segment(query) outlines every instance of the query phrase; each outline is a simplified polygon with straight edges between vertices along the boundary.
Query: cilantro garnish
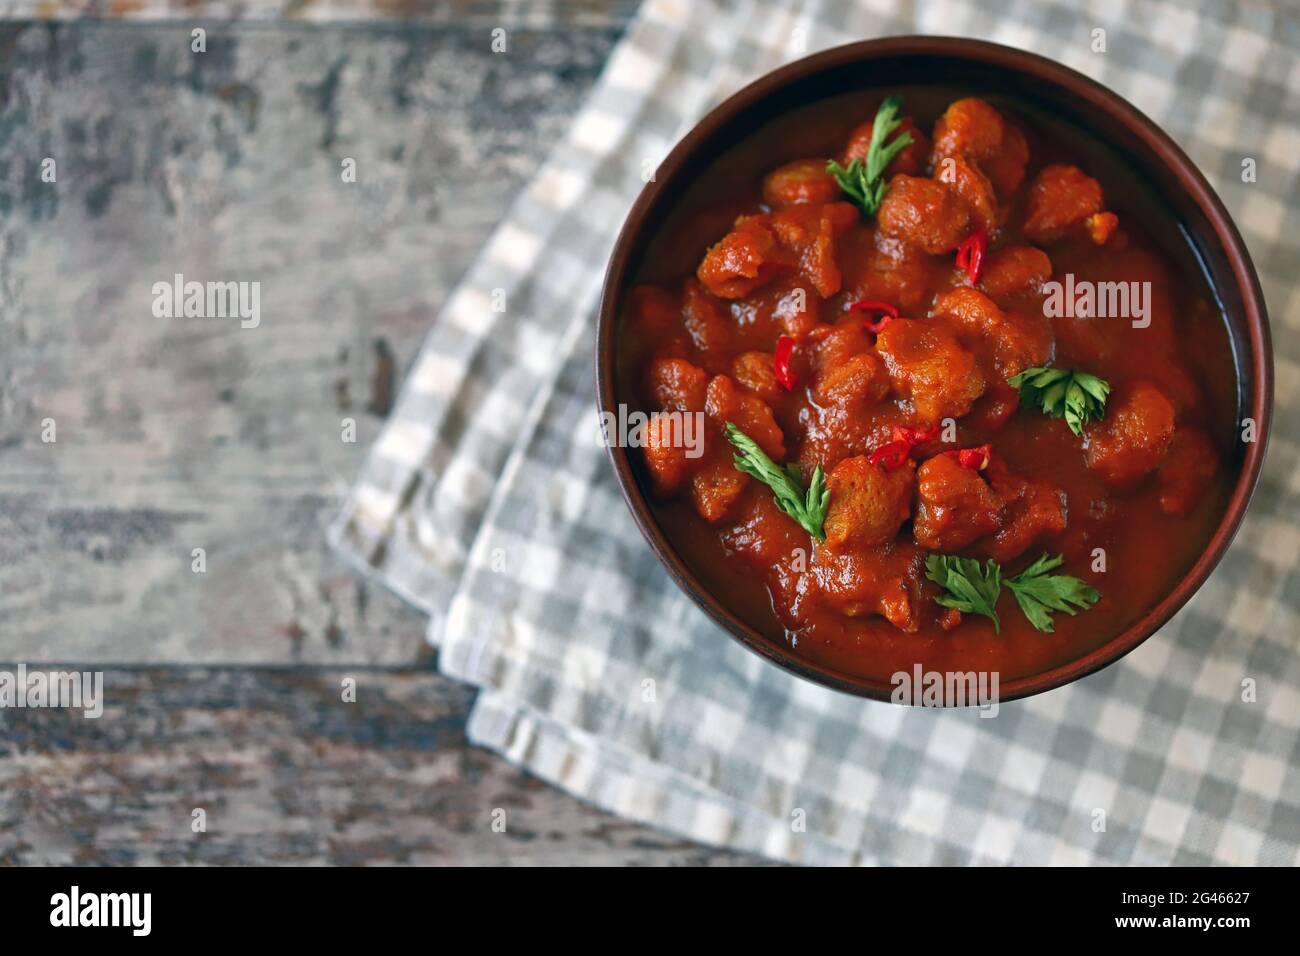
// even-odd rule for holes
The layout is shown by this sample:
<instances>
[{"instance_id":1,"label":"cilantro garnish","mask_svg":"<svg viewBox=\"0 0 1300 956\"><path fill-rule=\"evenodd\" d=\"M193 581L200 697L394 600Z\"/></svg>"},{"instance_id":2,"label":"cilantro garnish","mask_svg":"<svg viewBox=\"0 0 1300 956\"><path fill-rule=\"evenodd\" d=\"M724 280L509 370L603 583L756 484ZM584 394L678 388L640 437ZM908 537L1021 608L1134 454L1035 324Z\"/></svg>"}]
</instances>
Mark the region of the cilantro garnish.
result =
<instances>
[{"instance_id":1,"label":"cilantro garnish","mask_svg":"<svg viewBox=\"0 0 1300 956\"><path fill-rule=\"evenodd\" d=\"M903 132L886 144L888 138L903 122L896 116L901 105L901 97L891 96L883 101L873 122L872 135L865 162L853 158L846 168L832 159L825 169L834 176L842 191L870 217L876 214L887 188L884 173L889 164L899 153L913 142L910 132Z\"/></svg>"},{"instance_id":2,"label":"cilantro garnish","mask_svg":"<svg viewBox=\"0 0 1300 956\"><path fill-rule=\"evenodd\" d=\"M941 605L964 612L984 615L993 621L996 633L1000 633L1000 623L995 608L1001 589L1001 574L999 565L990 559L982 570L978 560L945 555L931 554L926 561L926 576L947 592L934 599Z\"/></svg>"},{"instance_id":3,"label":"cilantro garnish","mask_svg":"<svg viewBox=\"0 0 1300 956\"><path fill-rule=\"evenodd\" d=\"M727 421L725 434L738 451L733 460L735 468L767 485L772 490L778 507L819 540L825 540L823 524L831 493L825 487L823 470L819 464L815 469L806 492L802 487L798 468L790 463L783 468L766 455L756 443L733 423Z\"/></svg>"},{"instance_id":4,"label":"cilantro garnish","mask_svg":"<svg viewBox=\"0 0 1300 956\"><path fill-rule=\"evenodd\" d=\"M1064 418L1075 435L1081 435L1085 423L1102 419L1110 387L1109 383L1098 377L1082 371L1040 367L1028 369L1009 379L1008 384L1020 390L1021 405L1036 406L1051 417Z\"/></svg>"},{"instance_id":5,"label":"cilantro garnish","mask_svg":"<svg viewBox=\"0 0 1300 956\"><path fill-rule=\"evenodd\" d=\"M1025 615L1038 631L1050 633L1054 630L1051 613L1063 611L1071 615L1091 607L1100 599L1100 593L1081 579L1068 575L1055 575L1046 573L1064 563L1063 555L1052 557L1045 553L1025 570L1005 581Z\"/></svg>"},{"instance_id":6,"label":"cilantro garnish","mask_svg":"<svg viewBox=\"0 0 1300 956\"><path fill-rule=\"evenodd\" d=\"M933 554L926 559L926 576L946 591L935 599L938 604L964 612L984 615L993 621L996 632L1000 633L1000 622L995 610L1003 583L1011 591L1023 613L1035 629L1046 634L1054 631L1052 612L1064 612L1074 616L1080 610L1087 610L1100 599L1100 593L1081 579L1068 575L1056 575L1047 573L1064 563L1063 556L1051 556L1045 553L1020 573L1004 580L999 565L990 558L983 566L975 559Z\"/></svg>"}]
</instances>

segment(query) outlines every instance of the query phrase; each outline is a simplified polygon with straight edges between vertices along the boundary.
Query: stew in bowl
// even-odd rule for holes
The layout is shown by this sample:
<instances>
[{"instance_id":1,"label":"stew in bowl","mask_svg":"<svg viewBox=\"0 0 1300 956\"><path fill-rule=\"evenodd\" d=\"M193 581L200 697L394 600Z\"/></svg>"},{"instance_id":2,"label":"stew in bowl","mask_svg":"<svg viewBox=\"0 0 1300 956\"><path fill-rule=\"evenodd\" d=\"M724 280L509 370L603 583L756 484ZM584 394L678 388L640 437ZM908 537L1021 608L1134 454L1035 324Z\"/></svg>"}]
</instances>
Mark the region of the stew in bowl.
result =
<instances>
[{"instance_id":1,"label":"stew in bowl","mask_svg":"<svg viewBox=\"0 0 1300 956\"><path fill-rule=\"evenodd\" d=\"M1034 101L986 83L901 82L817 97L779 110L692 171L646 238L609 306L618 332L601 392L642 425L618 443L643 508L689 578L782 662L830 684L879 696L899 672L991 671L1013 688L1092 656L1143 621L1184 582L1222 529L1265 422L1243 405L1240 351L1213 280L1176 214L1113 146Z\"/></svg>"}]
</instances>

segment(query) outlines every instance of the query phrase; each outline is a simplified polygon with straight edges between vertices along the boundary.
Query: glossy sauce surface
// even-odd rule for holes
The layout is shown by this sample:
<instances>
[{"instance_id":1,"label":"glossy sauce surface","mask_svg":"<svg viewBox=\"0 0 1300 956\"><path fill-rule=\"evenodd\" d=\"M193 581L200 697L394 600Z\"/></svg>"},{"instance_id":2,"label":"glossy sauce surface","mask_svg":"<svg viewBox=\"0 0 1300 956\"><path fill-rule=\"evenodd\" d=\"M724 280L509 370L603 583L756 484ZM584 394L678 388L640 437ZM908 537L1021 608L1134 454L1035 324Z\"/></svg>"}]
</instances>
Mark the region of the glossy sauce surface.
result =
<instances>
[{"instance_id":1,"label":"glossy sauce surface","mask_svg":"<svg viewBox=\"0 0 1300 956\"><path fill-rule=\"evenodd\" d=\"M707 420L704 457L685 461L666 448L639 451L641 478L667 537L713 594L774 641L788 642L802 656L852 675L881 679L919 663L927 670L997 670L1004 681L1068 662L1111 638L1155 604L1195 559L1222 513L1234 468L1235 379L1226 329L1175 225L1103 144L991 94L969 109L969 90L897 90L920 144L892 165L886 202L873 218L863 215L815 174L830 158L842 159L875 113L881 96L844 96L781 118L724 154L691 188L651 246L625 305L619 349L621 400L644 412L703 411ZM1055 614L1053 634L1034 630L1007 593L999 604L1000 634L985 617L945 613L922 567L931 552L997 559L1008 576L1046 552L1065 556L1060 571L1082 578L1102 593L1097 605L1075 616ZM830 476L832 500L822 543L777 509L768 487L734 470L722 424L733 420L777 462L795 462L806 482L817 464ZM1006 379L1028 366L1084 369L1112 385L1105 418L1076 436L1061 419L1018 405ZM1070 274L1075 282L1150 282L1150 326L1136 329L1128 318L1045 317L1043 283ZM869 463L871 452L890 440L894 427L946 424L954 441L925 440L899 470ZM955 263L954 243L982 226L991 234L984 268L975 286ZM772 355L782 334L792 337L795 388L784 390L772 377ZM866 331L853 302L883 300L901 313L877 334ZM993 463L968 476L940 458L988 443ZM980 142L989 106L1005 125ZM1075 217L1077 209L1116 216L1118 225ZM957 184L939 176L948 155L958 160ZM768 253L754 256L765 231L776 239Z\"/></svg>"}]
</instances>

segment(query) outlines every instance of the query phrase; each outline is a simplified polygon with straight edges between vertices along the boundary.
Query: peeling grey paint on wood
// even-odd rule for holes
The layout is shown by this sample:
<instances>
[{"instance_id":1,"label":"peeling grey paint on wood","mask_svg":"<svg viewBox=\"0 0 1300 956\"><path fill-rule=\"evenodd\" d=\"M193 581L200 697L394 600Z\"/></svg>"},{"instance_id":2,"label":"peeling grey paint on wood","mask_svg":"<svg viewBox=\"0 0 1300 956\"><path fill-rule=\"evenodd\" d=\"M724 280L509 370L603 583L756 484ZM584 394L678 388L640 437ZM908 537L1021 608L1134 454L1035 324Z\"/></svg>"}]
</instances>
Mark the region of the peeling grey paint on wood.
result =
<instances>
[{"instance_id":1,"label":"peeling grey paint on wood","mask_svg":"<svg viewBox=\"0 0 1300 956\"><path fill-rule=\"evenodd\" d=\"M465 741L462 722L472 691L431 674L364 670L187 669L108 672L105 681L106 711L97 721L66 711L0 711L0 864L213 864L722 865L751 864L752 858L697 846L587 807ZM342 680L356 680L356 703L342 702ZM193 810L204 810L206 832L194 833ZM503 811L505 832L493 831L493 811Z\"/></svg>"},{"instance_id":2,"label":"peeling grey paint on wood","mask_svg":"<svg viewBox=\"0 0 1300 956\"><path fill-rule=\"evenodd\" d=\"M0 27L0 330L0 641L0 658L117 662L410 662L419 651L423 620L346 570L327 550L323 534L441 303L512 198L566 127L617 38L619 27L514 32L508 54L492 54L485 28L331 28L230 26L209 29L206 53L192 53L188 27L79 24ZM260 282L261 325L245 329L233 318L156 318L152 287L180 273L188 280ZM57 183L40 181L44 157L56 160ZM207 573L191 573L193 549L205 549ZM342 162L356 161L357 183L343 182ZM56 443L41 442L44 420L56 422ZM356 443L344 442L344 419L356 420Z\"/></svg>"},{"instance_id":3,"label":"peeling grey paint on wood","mask_svg":"<svg viewBox=\"0 0 1300 956\"><path fill-rule=\"evenodd\" d=\"M735 864L753 861L676 840L587 807L467 742L463 730L473 691L434 674L421 615L340 565L322 537L437 309L522 184L565 130L635 5L589 5L553 26L513 31L509 56L489 53L486 28L500 5L480 3L468 19L446 27L208 26L208 54L189 53L189 10L159 9L182 22L149 26L87 23L0 25L0 661L178 665L219 662L289 665L286 669L109 668L106 714L96 722L65 711L0 711L0 864L279 863ZM262 282L262 325L245 331L232 321L153 318L151 285L174 276ZM40 159L57 158L58 184L40 183ZM358 184L341 183L342 158L357 159ZM340 441L342 418L357 420L356 444ZM358 680L357 703L341 702L343 678ZM193 808L207 810L207 833L190 831ZM491 832L491 809L507 811L506 833ZM194 547L206 549L207 573L191 572ZM42 419L57 422L57 443L41 442ZM395 3L389 13L423 15L420 4Z\"/></svg>"}]
</instances>

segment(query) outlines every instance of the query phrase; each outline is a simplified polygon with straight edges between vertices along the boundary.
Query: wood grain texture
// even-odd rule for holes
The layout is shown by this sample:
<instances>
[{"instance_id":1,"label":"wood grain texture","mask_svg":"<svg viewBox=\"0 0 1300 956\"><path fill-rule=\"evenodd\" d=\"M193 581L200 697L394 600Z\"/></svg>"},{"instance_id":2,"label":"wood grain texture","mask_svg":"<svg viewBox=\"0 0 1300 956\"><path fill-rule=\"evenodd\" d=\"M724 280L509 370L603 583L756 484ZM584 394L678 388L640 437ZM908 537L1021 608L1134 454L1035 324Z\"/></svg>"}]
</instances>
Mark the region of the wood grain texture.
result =
<instances>
[{"instance_id":1,"label":"wood grain texture","mask_svg":"<svg viewBox=\"0 0 1300 956\"><path fill-rule=\"evenodd\" d=\"M67 711L0 710L0 864L167 864L734 865L755 862L746 856L696 846L602 813L547 786L465 741L462 722L473 692L427 672L297 669L120 670L105 674L105 712L97 721ZM207 832L195 833L190 827L196 807L205 810ZM342 681L356 679L356 703L342 702ZM496 810L503 813L504 832L492 830Z\"/></svg>"},{"instance_id":2,"label":"wood grain texture","mask_svg":"<svg viewBox=\"0 0 1300 956\"><path fill-rule=\"evenodd\" d=\"M0 27L0 385L0 658L121 663L410 663L422 645L423 619L346 568L328 551L323 536L435 314L522 184L567 127L620 34L618 24L511 31L507 53L492 53L487 27L234 25L209 29L206 53L192 52L186 26L67 23ZM234 318L157 318L152 287L179 273L188 280L260 282L261 325L246 329ZM192 573L195 548L205 549L207 573ZM56 182L41 181L44 158L55 160ZM343 163L356 163L356 182L344 182ZM55 422L55 443L42 441L46 420ZM356 420L355 442L344 441L347 419Z\"/></svg>"},{"instance_id":3,"label":"wood grain texture","mask_svg":"<svg viewBox=\"0 0 1300 956\"><path fill-rule=\"evenodd\" d=\"M587 26L621 24L634 12L640 0L528 0L522 3L511 0L0 0L0 18L74 20L90 17L135 22L161 20L202 21L354 21L396 19L462 26L469 24L498 24L507 26L552 27L571 25Z\"/></svg>"},{"instance_id":4,"label":"wood grain texture","mask_svg":"<svg viewBox=\"0 0 1300 956\"><path fill-rule=\"evenodd\" d=\"M322 537L436 311L517 191L570 122L635 5L619 4L513 30L508 55L490 53L487 28L502 5L479 3L449 26L315 28L265 25L209 28L207 54L191 54L187 4L173 25L56 24L0 26L0 661L279 664L277 669L162 667L108 670L103 718L51 710L0 710L0 864L176 864L732 864L750 860L684 843L591 809L466 742L463 726L474 691L436 675L421 616L337 562ZM178 271L193 279L261 282L263 323L254 330L223 320L155 319L150 286ZM192 548L206 548L207 573L191 572ZM56 159L57 183L40 181L42 158ZM357 183L341 182L340 161L357 160ZM357 442L341 442L342 418L356 418ZM343 703L341 681L356 678L357 702ZM207 832L191 832L193 809L206 810ZM55 419L57 442L41 442L43 419ZM506 812L503 834L490 826L496 808Z\"/></svg>"}]
</instances>

